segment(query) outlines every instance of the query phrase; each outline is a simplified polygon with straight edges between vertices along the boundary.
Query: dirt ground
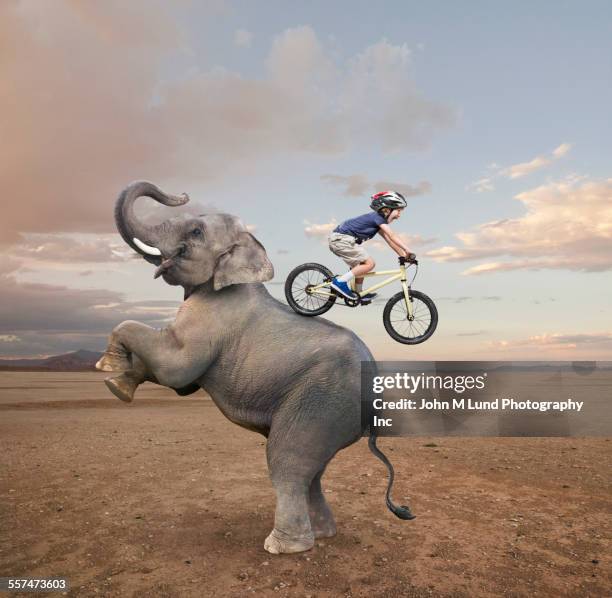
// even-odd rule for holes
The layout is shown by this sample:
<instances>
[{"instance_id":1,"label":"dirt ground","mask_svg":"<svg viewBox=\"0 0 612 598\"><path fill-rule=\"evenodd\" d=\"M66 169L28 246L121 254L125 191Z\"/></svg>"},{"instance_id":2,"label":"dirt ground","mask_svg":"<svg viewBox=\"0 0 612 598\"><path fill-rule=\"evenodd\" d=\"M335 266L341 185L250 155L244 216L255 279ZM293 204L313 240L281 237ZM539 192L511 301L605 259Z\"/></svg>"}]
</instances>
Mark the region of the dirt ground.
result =
<instances>
[{"instance_id":1,"label":"dirt ground","mask_svg":"<svg viewBox=\"0 0 612 598\"><path fill-rule=\"evenodd\" d=\"M395 502L409 504L418 518L410 523L396 519L384 506L385 470L362 441L337 455L323 481L338 524L338 536L318 542L307 554L273 556L263 551L263 542L273 523L274 495L267 477L263 437L228 423L203 392L184 399L153 385L142 387L133 405L123 404L107 392L98 373L1 373L0 380L1 517L0 576L66 576L72 584L68 596L371 596L612 596L610 534L612 507L611 479L612 443L607 439L534 439L390 438L379 441L396 467Z\"/></svg>"}]
</instances>

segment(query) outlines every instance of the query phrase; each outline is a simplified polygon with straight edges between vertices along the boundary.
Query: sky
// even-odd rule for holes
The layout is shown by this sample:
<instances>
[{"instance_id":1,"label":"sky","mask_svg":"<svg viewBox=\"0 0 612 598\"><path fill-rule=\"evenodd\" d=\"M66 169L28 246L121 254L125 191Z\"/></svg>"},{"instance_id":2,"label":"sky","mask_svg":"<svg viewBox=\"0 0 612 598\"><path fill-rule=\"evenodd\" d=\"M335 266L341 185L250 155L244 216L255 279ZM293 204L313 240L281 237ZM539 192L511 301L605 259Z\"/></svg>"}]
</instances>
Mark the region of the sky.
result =
<instances>
[{"instance_id":1,"label":"sky","mask_svg":"<svg viewBox=\"0 0 612 598\"><path fill-rule=\"evenodd\" d=\"M180 290L152 277L153 268L125 246L114 228L113 205L120 190L133 180L146 178L170 193L188 192L192 200L184 211L218 210L238 215L265 246L276 272L267 289L281 301L287 272L303 262L318 261L341 273L345 265L327 249L326 235L340 221L367 212L370 194L391 187L406 193L409 206L393 226L421 260L414 287L434 298L439 310L439 326L433 338L418 346L402 346L387 336L382 323L383 303L400 288L385 287L371 307L335 307L324 316L357 332L379 359L433 360L612 359L612 167L610 107L612 103L612 8L609 2L408 2L160 1L104 2L9 0L0 4L0 174L4 195L0 232L0 357L42 356L80 349L103 350L112 327L128 318L159 327L169 324L181 299ZM395 256L381 241L366 245L380 270L395 268ZM141 198L137 211L154 222L178 212Z\"/></svg>"}]
</instances>

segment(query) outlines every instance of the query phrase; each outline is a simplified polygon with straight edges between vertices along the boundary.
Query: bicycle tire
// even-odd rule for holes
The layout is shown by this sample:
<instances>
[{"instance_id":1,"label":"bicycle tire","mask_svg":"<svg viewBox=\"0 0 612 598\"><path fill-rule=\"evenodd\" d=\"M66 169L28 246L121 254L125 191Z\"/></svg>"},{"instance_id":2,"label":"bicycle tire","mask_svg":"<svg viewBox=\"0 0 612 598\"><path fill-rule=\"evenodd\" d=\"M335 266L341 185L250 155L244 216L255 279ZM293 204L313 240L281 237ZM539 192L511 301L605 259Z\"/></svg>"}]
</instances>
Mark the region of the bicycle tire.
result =
<instances>
[{"instance_id":1,"label":"bicycle tire","mask_svg":"<svg viewBox=\"0 0 612 598\"><path fill-rule=\"evenodd\" d=\"M383 314L383 321L386 331L393 339L402 344L413 345L419 344L430 338L437 328L438 320L438 312L433 300L423 293L415 290L410 290L410 297L412 298L415 309L414 302L418 301L422 303L428 311L430 316L430 320L425 330L416 336L406 336L400 333L393 325L393 321L391 318L391 312L397 303L404 300L404 295L403 291L392 296L386 304ZM409 328L413 329L409 322ZM404 305L404 314L406 312Z\"/></svg>"},{"instance_id":2,"label":"bicycle tire","mask_svg":"<svg viewBox=\"0 0 612 598\"><path fill-rule=\"evenodd\" d=\"M305 305L302 303L303 297L300 296L296 297L299 292L305 293L305 289L294 288L294 284L299 276L309 272L314 272L320 275L325 279L331 280L334 275L330 270L321 264L313 263L306 263L297 267L289 273L285 283L285 297L290 307L297 313L304 316L315 316L320 315L328 311L332 307L336 300L336 295L330 295L325 302L317 307L314 303L312 307L308 307L308 300Z\"/></svg>"}]
</instances>

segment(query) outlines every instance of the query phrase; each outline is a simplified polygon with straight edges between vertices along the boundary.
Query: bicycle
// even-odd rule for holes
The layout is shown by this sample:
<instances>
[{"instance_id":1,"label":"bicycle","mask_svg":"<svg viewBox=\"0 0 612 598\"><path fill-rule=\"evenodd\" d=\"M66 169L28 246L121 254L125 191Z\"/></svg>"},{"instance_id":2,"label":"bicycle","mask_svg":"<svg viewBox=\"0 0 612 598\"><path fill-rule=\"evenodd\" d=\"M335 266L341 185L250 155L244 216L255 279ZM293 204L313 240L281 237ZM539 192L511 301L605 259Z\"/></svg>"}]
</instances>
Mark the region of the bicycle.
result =
<instances>
[{"instance_id":1,"label":"bicycle","mask_svg":"<svg viewBox=\"0 0 612 598\"><path fill-rule=\"evenodd\" d=\"M438 313L434 302L424 293L410 289L418 272L418 260L399 257L399 269L365 273L363 277L390 276L384 280L356 294L356 299L350 299L337 294L330 285L334 275L325 265L314 263L302 264L290 272L285 283L285 296L290 307L297 313L304 316L315 316L323 314L332 308L338 298L342 298L347 306L352 308L371 303L362 301L362 297L398 280L401 280L402 290L391 297L386 304L383 313L383 323L388 334L399 343L413 345L421 343L431 337L437 327ZM415 266L415 272L411 282L407 283L407 269L406 264Z\"/></svg>"}]
</instances>

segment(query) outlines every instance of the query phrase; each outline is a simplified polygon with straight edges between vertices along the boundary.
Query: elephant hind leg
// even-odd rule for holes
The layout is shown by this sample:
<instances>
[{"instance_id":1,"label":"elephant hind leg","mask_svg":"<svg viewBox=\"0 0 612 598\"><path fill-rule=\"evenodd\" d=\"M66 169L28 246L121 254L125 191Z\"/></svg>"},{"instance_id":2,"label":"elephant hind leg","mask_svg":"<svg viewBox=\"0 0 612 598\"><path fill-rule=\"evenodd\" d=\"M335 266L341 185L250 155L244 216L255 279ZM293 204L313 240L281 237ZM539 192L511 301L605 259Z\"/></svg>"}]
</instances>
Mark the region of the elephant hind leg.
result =
<instances>
[{"instance_id":1,"label":"elephant hind leg","mask_svg":"<svg viewBox=\"0 0 612 598\"><path fill-rule=\"evenodd\" d=\"M279 482L273 480L277 498L274 527L264 543L264 549L273 554L302 552L311 549L314 544L314 535L312 531L308 512L309 506L309 496L308 485L299 480Z\"/></svg>"},{"instance_id":2,"label":"elephant hind leg","mask_svg":"<svg viewBox=\"0 0 612 598\"><path fill-rule=\"evenodd\" d=\"M336 535L336 526L333 514L328 504L322 491L321 480L324 472L323 468L314 478L311 483L309 491L309 510L311 525L315 538L319 538L332 537Z\"/></svg>"},{"instance_id":3,"label":"elephant hind leg","mask_svg":"<svg viewBox=\"0 0 612 598\"><path fill-rule=\"evenodd\" d=\"M286 398L281 408L274 414L267 445L267 457L271 480L277 495L274 529L266 541L265 548L271 552L295 552L311 548L314 544L315 534L319 537L328 537L335 534L335 525L332 513L321 491L321 478L328 463L341 448L350 444L360 437L359 403L347 414L344 405L331 409L336 403L332 402L330 408L324 408L328 400L327 395L315 389L310 389L309 394Z\"/></svg>"}]
</instances>

